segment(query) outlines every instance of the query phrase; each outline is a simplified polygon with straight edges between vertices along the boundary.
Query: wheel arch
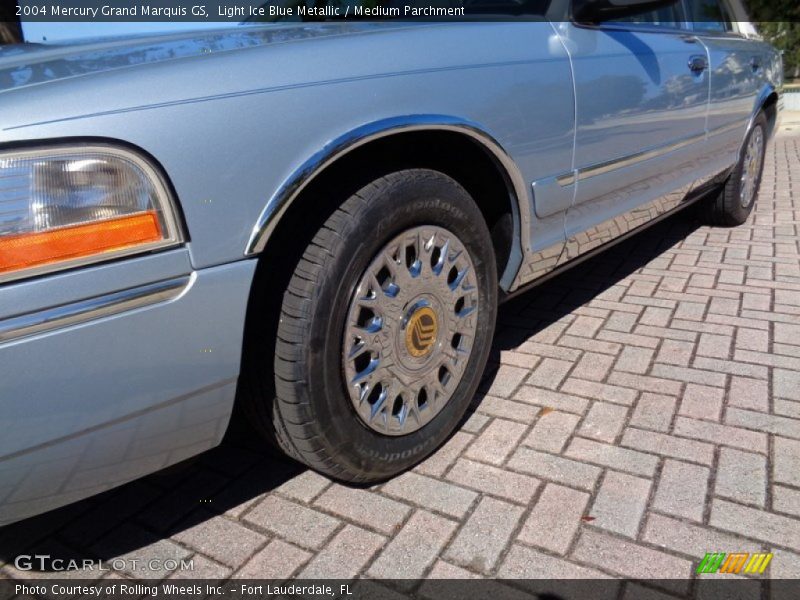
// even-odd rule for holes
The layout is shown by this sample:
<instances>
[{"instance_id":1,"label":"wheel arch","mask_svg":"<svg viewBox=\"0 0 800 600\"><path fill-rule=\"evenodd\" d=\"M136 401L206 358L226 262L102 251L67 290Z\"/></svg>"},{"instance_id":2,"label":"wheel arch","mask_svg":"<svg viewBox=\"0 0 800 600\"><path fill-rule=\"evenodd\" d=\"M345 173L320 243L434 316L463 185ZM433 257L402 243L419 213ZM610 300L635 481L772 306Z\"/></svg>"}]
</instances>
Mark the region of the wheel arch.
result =
<instances>
[{"instance_id":1,"label":"wheel arch","mask_svg":"<svg viewBox=\"0 0 800 600\"><path fill-rule=\"evenodd\" d=\"M767 118L769 130L767 133L771 137L777 125L779 94L776 88L771 84L766 84L759 94L748 127L748 134L752 127L757 116L763 111Z\"/></svg>"},{"instance_id":2,"label":"wheel arch","mask_svg":"<svg viewBox=\"0 0 800 600\"><path fill-rule=\"evenodd\" d=\"M527 241L525 237L531 217L524 180L514 161L495 138L478 125L468 120L442 115L409 115L385 119L363 125L332 140L307 160L290 175L268 200L253 228L245 252L245 256L255 256L262 253L275 232L280 228L287 212L299 202L303 202L304 192L360 153L364 156L377 148L404 148L407 153L413 142L417 142L417 149L426 147L418 145L420 141L436 140L440 146L455 152L465 152L470 161L477 162L489 179L493 179L492 194L499 192L499 186L504 187L502 207L493 203L493 198L482 197L476 199L487 221L495 211L511 215L511 232L499 234L503 239L496 240L495 249L499 244L505 255L498 273L501 287L506 290L510 287L522 263L523 249ZM377 156L368 160L382 160ZM458 175L447 173L458 180Z\"/></svg>"}]
</instances>

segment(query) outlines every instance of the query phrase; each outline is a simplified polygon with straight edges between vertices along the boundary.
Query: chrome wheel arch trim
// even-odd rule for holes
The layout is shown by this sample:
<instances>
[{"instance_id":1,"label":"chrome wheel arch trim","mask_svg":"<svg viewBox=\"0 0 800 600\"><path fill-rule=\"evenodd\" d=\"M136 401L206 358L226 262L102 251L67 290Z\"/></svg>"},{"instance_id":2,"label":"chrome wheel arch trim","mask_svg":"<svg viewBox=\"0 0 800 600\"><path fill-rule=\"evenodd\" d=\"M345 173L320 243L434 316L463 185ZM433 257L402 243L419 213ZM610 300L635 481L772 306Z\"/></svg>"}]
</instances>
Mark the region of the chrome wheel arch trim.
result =
<instances>
[{"instance_id":1,"label":"chrome wheel arch trim","mask_svg":"<svg viewBox=\"0 0 800 600\"><path fill-rule=\"evenodd\" d=\"M761 90L758 96L752 113L749 119L737 156L737 160L736 164L744 160L748 139L756 124L756 120L764 109L770 97L776 95L778 99L778 103L776 121L773 125L772 130L768 127L764 132L764 144L766 153L766 146L774 135L780 120L780 103L782 94L782 90L777 88L771 83L767 83Z\"/></svg>"},{"instance_id":2,"label":"chrome wheel arch trim","mask_svg":"<svg viewBox=\"0 0 800 600\"><path fill-rule=\"evenodd\" d=\"M448 131L464 135L476 142L495 160L507 185L511 199L514 234L506 267L500 278L500 286L506 290L510 289L523 262L523 248L529 248L530 225L532 216L525 181L515 162L496 139L478 124L468 120L445 115L422 114L401 116L384 119L363 125L330 141L320 150L303 163L278 189L267 202L254 226L244 253L248 258L261 253L287 210L311 182L328 167L350 152L370 142L400 133L426 131Z\"/></svg>"},{"instance_id":3,"label":"chrome wheel arch trim","mask_svg":"<svg viewBox=\"0 0 800 600\"><path fill-rule=\"evenodd\" d=\"M776 95L778 99L778 104L779 108L782 94L782 90L778 89L771 83L766 83L759 93L747 126L742 142L739 158L741 158L745 148L745 143L749 134L755 126L755 122L759 115L763 110L768 101L771 96ZM772 137L777 127L777 122L772 130L765 131L767 141ZM779 121L780 114L777 115Z\"/></svg>"}]
</instances>

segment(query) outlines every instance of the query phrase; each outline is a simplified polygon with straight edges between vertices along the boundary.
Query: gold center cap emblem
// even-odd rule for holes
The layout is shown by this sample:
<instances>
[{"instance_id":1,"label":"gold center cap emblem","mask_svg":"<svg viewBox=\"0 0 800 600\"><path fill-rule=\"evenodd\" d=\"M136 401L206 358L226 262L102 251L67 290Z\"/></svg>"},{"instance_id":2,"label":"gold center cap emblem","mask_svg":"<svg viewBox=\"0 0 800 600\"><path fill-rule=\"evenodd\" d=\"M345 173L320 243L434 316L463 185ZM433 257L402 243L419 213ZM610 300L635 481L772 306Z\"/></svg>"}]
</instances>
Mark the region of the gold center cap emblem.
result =
<instances>
[{"instance_id":1,"label":"gold center cap emblem","mask_svg":"<svg viewBox=\"0 0 800 600\"><path fill-rule=\"evenodd\" d=\"M406 347L410 355L416 358L424 357L431 352L435 344L438 333L438 324L435 311L428 307L421 307L412 314L407 325L405 336Z\"/></svg>"}]
</instances>

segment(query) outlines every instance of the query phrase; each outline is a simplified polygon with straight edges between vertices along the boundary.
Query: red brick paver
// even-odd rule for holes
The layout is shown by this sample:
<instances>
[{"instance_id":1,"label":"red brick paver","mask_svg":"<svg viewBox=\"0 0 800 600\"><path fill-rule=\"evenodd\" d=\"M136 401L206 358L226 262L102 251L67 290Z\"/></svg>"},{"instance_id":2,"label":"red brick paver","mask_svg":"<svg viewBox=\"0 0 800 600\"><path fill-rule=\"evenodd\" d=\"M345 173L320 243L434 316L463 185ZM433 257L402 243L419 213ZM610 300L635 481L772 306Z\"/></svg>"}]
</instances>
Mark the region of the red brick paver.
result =
<instances>
[{"instance_id":1,"label":"red brick paver","mask_svg":"<svg viewBox=\"0 0 800 600\"><path fill-rule=\"evenodd\" d=\"M373 489L349 488L267 454L228 444L190 463L96 498L0 531L0 561L10 562L16 552L33 549L92 557L193 557L197 577L507 577L517 578L572 577L689 578L706 551L774 551L767 576L798 577L800 567L800 135L784 134L773 142L756 211L746 226L728 229L700 226L687 214L673 218L516 299L501 309L494 353L472 413L451 440L415 470ZM688 589L688 581L641 583L681 595ZM624 597L658 597L659 593L628 585ZM11 563L4 565L2 576L20 576Z\"/></svg>"}]
</instances>

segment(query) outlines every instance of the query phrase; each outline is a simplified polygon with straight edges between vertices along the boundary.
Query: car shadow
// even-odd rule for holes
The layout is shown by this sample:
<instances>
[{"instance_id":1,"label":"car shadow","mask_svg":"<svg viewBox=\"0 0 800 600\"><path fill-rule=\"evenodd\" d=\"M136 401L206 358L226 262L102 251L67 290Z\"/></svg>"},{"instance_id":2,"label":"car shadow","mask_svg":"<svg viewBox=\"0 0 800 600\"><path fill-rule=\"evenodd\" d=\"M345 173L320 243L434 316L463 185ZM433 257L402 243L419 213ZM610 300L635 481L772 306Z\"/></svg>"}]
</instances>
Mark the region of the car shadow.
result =
<instances>
[{"instance_id":1,"label":"car shadow","mask_svg":"<svg viewBox=\"0 0 800 600\"><path fill-rule=\"evenodd\" d=\"M53 559L82 561L86 559L107 561L128 555L135 556L136 552L222 514L238 518L266 494L305 472L306 468L265 447L243 419L236 415L221 445L192 459L100 495L0 529L0 564L12 565L18 555L46 555L51 558L36 564L38 573L28 571L27 575L44 576ZM502 305L498 317L498 331L480 389L464 420L468 419L499 375L501 352L512 349L610 289L695 231L699 225L690 213L675 215ZM7 574L15 576L20 574L10 569Z\"/></svg>"},{"instance_id":2,"label":"car shadow","mask_svg":"<svg viewBox=\"0 0 800 600\"><path fill-rule=\"evenodd\" d=\"M13 565L18 555L41 555L49 558L35 560L35 571L45 573L72 560L81 563L86 559L105 562L118 557L136 557L136 551L178 534L209 519L225 514L237 517L264 495L303 473L306 469L258 441L258 436L239 415L235 415L220 446L173 466L99 495L0 529L0 564Z\"/></svg>"}]
</instances>

